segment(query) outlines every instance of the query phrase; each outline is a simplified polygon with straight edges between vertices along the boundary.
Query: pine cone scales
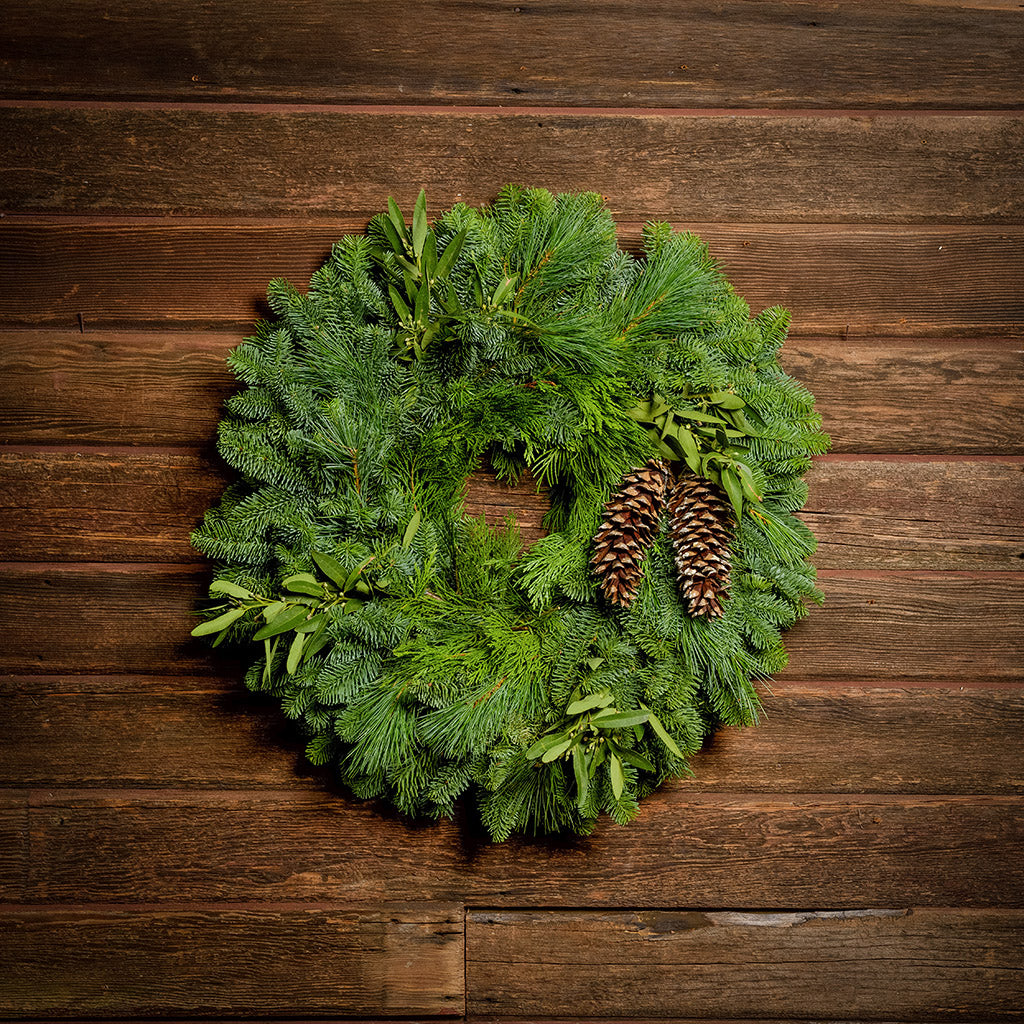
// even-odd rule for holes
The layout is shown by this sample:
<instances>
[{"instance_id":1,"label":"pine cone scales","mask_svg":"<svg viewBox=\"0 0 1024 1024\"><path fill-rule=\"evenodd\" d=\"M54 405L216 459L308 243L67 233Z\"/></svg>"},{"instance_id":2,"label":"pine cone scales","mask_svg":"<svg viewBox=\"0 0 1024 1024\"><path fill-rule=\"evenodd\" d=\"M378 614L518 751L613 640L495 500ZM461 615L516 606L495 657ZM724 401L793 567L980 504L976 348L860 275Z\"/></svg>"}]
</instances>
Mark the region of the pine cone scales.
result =
<instances>
[{"instance_id":1,"label":"pine cone scales","mask_svg":"<svg viewBox=\"0 0 1024 1024\"><path fill-rule=\"evenodd\" d=\"M668 493L669 517L673 553L679 579L679 586L689 612L694 617L714 618L722 616L721 599L727 597L730 579L730 558L729 543L732 537L734 520L730 505L723 492L714 484L695 476L684 474L676 479Z\"/></svg>"},{"instance_id":2,"label":"pine cone scales","mask_svg":"<svg viewBox=\"0 0 1024 1024\"><path fill-rule=\"evenodd\" d=\"M625 475L619 489L606 505L603 522L594 538L595 550L591 563L605 597L612 604L627 608L635 598L643 576L643 560L660 527L660 515L664 506L669 470L663 460L653 460Z\"/></svg>"}]
</instances>

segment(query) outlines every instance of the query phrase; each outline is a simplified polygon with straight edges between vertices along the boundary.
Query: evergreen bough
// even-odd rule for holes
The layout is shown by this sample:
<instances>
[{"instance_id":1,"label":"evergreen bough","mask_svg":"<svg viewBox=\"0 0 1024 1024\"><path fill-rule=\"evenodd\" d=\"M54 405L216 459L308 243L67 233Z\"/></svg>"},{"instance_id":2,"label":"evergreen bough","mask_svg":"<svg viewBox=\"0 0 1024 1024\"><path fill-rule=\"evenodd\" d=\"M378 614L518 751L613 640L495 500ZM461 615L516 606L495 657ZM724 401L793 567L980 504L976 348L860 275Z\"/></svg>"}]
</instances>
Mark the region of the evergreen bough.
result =
<instances>
[{"instance_id":1,"label":"evergreen bough","mask_svg":"<svg viewBox=\"0 0 1024 1024\"><path fill-rule=\"evenodd\" d=\"M636 815L639 801L668 777L689 774L687 758L717 724L754 724L760 704L753 684L785 666L781 635L819 596L808 561L815 539L793 513L804 504L810 456L827 448L810 394L777 365L789 314L775 307L751 318L697 237L654 222L644 227L642 259L619 250L613 220L597 194L565 194L508 186L490 207L456 206L428 225L422 192L409 226L394 203L370 221L365 236L344 236L303 294L281 279L269 284L272 314L228 358L244 389L227 401L218 451L241 476L193 534L193 544L217 563L207 616L194 633L242 644L254 657L244 680L251 689L275 695L308 736L307 756L315 764L332 764L354 795L389 800L406 815L450 816L459 796L474 791L486 830L499 842L515 831L589 833L603 810L623 824ZM679 595L668 532L655 535L634 600L625 608L605 603L589 563L603 509L625 476L653 458L721 485L735 511L730 593L717 619L692 618ZM550 492L547 534L524 553L513 520L500 530L464 514L465 478L486 464L502 481L517 482L527 470Z\"/></svg>"}]
</instances>

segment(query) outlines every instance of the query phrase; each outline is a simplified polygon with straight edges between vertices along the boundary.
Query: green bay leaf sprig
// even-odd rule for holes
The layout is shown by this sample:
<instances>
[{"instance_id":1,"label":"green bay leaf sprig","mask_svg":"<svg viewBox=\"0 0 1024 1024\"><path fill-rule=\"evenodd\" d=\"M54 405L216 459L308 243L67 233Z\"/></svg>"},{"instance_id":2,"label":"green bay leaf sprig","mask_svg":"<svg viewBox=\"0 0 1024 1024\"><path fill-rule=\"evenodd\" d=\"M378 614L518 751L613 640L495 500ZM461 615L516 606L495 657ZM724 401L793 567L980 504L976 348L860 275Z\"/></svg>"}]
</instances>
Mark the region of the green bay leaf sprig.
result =
<instances>
[{"instance_id":1,"label":"green bay leaf sprig","mask_svg":"<svg viewBox=\"0 0 1024 1024\"><path fill-rule=\"evenodd\" d=\"M757 431L743 413L747 403L732 391L714 391L706 394L690 396L689 403L672 405L659 393L627 410L626 414L644 428L664 459L684 462L692 472L717 484L726 492L737 518L741 517L746 503L762 501L750 466L744 459L746 440L757 436Z\"/></svg>"},{"instance_id":2,"label":"green bay leaf sprig","mask_svg":"<svg viewBox=\"0 0 1024 1024\"><path fill-rule=\"evenodd\" d=\"M544 764L571 759L576 783L578 808L585 809L592 783L602 768L606 768L614 799L620 799L624 790L624 764L649 773L657 773L657 767L634 746L644 740L646 724L674 757L682 759L684 755L656 715L643 704L637 709L619 710L610 690L604 689L582 696L575 690L561 721L547 729L527 750L525 756ZM600 658L588 662L600 662Z\"/></svg>"},{"instance_id":3,"label":"green bay leaf sprig","mask_svg":"<svg viewBox=\"0 0 1024 1024\"><path fill-rule=\"evenodd\" d=\"M293 675L303 661L319 652L330 641L327 632L332 612L349 613L356 610L385 588L388 580L370 581L363 573L374 559L371 555L353 569L347 569L330 554L311 549L310 555L324 578L309 572L294 573L283 579L278 594L267 596L228 579L214 578L209 587L210 598L221 599L218 604L206 610L205 614L211 616L194 628L190 634L195 637L214 636L213 646L219 645L236 623L248 624L253 642L263 641L266 657L265 677L268 678L282 637L291 632L286 663L287 675Z\"/></svg>"}]
</instances>

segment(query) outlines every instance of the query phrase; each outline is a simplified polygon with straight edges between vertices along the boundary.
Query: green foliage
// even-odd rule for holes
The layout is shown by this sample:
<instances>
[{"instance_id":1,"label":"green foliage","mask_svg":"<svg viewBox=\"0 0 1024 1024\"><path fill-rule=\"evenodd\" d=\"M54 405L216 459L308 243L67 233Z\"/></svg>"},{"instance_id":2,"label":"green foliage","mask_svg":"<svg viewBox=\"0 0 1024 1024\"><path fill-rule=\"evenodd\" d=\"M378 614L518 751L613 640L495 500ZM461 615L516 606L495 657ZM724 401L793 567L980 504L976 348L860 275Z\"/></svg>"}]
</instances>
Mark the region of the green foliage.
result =
<instances>
[{"instance_id":1,"label":"green foliage","mask_svg":"<svg viewBox=\"0 0 1024 1024\"><path fill-rule=\"evenodd\" d=\"M777 365L789 314L773 308L752 318L698 239L659 223L646 226L642 259L618 249L614 222L597 194L559 195L509 185L490 207L455 206L430 225L422 192L407 223L395 203L370 222L365 237L344 237L303 294L285 281L272 281L267 298L274 315L233 351L228 362L245 387L227 402L218 448L240 477L193 535L193 544L217 563L210 604L194 635L240 643L252 653L246 685L274 695L307 736L310 761L333 766L353 794L388 799L407 815L448 816L461 795L474 792L485 827L497 841L517 832L590 831L603 811L622 824L636 815L640 800L669 776L688 774L687 759L718 722L750 724L759 714L755 683L785 665L781 635L819 596L808 561L815 539L794 515L807 496L801 475L827 443L809 393ZM692 620L678 599L665 537L650 552L638 600L625 612L602 607L587 563L602 508L626 471L660 455L722 484L737 511L732 593L721 620ZM552 494L547 535L524 553L513 524L499 530L465 516L461 501L464 478L487 461L505 481L530 471Z\"/></svg>"}]
</instances>

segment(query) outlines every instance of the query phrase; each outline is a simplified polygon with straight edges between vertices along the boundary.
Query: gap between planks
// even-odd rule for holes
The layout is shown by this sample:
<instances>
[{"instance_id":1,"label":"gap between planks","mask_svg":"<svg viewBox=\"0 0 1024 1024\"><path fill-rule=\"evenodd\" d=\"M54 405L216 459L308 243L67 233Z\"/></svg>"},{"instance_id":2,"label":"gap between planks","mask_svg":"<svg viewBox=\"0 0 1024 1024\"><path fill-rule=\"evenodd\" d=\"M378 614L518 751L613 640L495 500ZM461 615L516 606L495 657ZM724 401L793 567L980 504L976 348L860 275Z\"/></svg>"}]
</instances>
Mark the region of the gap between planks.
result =
<instances>
[{"instance_id":1,"label":"gap between planks","mask_svg":"<svg viewBox=\"0 0 1024 1024\"><path fill-rule=\"evenodd\" d=\"M185 787L47 787L30 788L21 787L0 788L0 801L34 809L67 805L126 801L143 805L177 806L279 803L289 807L375 803L349 795L343 797L325 789L226 788L222 789L200 789ZM919 807L938 806L1024 808L1024 794L987 794L839 792L835 791L753 792L746 790L685 791L677 786L669 788L675 801L684 805L718 806L725 805L756 807L761 806L811 807L823 804L861 806L886 805ZM604 821L611 827L610 818ZM571 837L582 840L588 837Z\"/></svg>"},{"instance_id":2,"label":"gap between planks","mask_svg":"<svg viewBox=\"0 0 1024 1024\"><path fill-rule=\"evenodd\" d=\"M387 116L412 116L423 115L529 117L543 116L696 118L715 117L765 117L818 119L887 117L916 119L934 116L949 117L1018 117L1024 114L1023 106L992 108L978 107L900 108L881 105L861 108L765 107L625 107L576 105L558 106L435 104L248 102L208 100L201 101L181 100L34 99L0 98L0 109L111 110L163 111L290 114L363 114Z\"/></svg>"}]
</instances>

